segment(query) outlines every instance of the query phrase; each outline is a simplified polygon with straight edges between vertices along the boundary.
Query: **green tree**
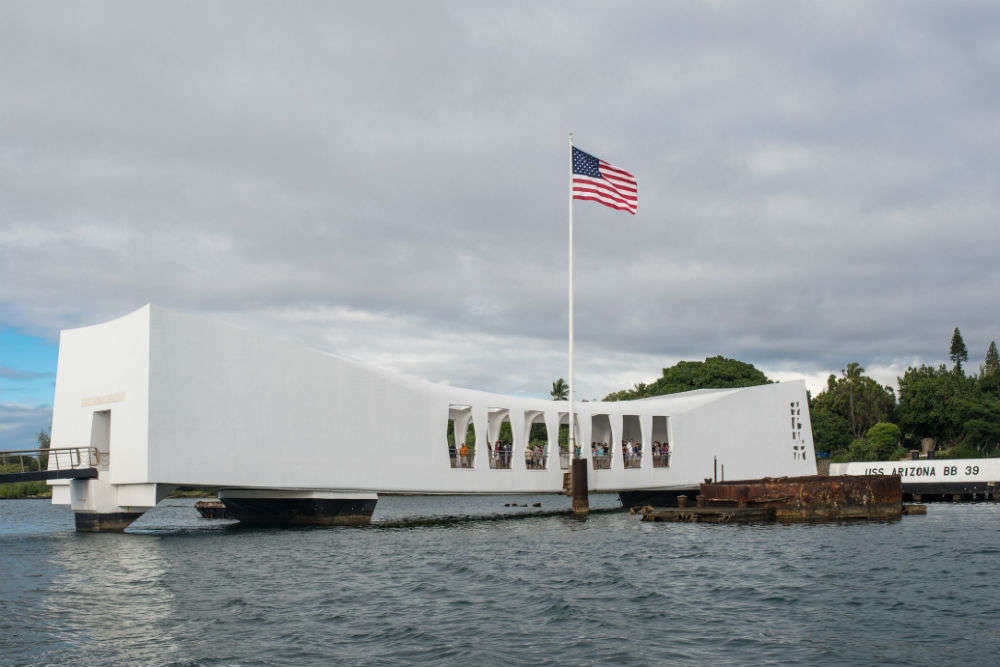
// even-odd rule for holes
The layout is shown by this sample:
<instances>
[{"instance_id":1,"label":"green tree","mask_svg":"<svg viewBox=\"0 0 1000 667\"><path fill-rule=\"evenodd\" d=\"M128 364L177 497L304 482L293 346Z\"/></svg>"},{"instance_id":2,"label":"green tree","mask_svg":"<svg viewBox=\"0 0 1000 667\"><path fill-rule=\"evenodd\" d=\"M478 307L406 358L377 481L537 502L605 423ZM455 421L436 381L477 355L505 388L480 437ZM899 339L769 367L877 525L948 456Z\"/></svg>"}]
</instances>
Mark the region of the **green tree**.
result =
<instances>
[{"instance_id":1,"label":"green tree","mask_svg":"<svg viewBox=\"0 0 1000 667\"><path fill-rule=\"evenodd\" d=\"M51 442L50 441L50 434L44 429L38 433L37 440L38 448L44 450L50 449ZM48 469L48 460L49 454L46 452L39 455L39 469L44 470Z\"/></svg>"},{"instance_id":2,"label":"green tree","mask_svg":"<svg viewBox=\"0 0 1000 667\"><path fill-rule=\"evenodd\" d=\"M936 367L922 365L918 367L909 367L899 381L899 403L896 410L896 418L903 432L904 438L914 446L924 437L931 437L947 447L955 445L963 435L963 420L958 401L974 392L974 383L962 375L958 375L943 365Z\"/></svg>"},{"instance_id":3,"label":"green tree","mask_svg":"<svg viewBox=\"0 0 1000 667\"><path fill-rule=\"evenodd\" d=\"M550 392L551 398L554 400L567 400L569 387L565 380L561 377L552 383L552 388Z\"/></svg>"},{"instance_id":4,"label":"green tree","mask_svg":"<svg viewBox=\"0 0 1000 667\"><path fill-rule=\"evenodd\" d=\"M991 419L971 419L963 424L963 438L960 444L974 452L978 456L996 456L1000 447L1000 421L995 416Z\"/></svg>"},{"instance_id":5,"label":"green tree","mask_svg":"<svg viewBox=\"0 0 1000 667\"><path fill-rule=\"evenodd\" d=\"M814 445L817 452L834 453L847 448L852 439L849 423L844 417L830 410L815 410L810 413Z\"/></svg>"},{"instance_id":6,"label":"green tree","mask_svg":"<svg viewBox=\"0 0 1000 667\"><path fill-rule=\"evenodd\" d=\"M1000 373L1000 358L995 341L991 341L985 356L984 367L984 375L994 375Z\"/></svg>"},{"instance_id":7,"label":"green tree","mask_svg":"<svg viewBox=\"0 0 1000 667\"><path fill-rule=\"evenodd\" d=\"M548 439L548 432L546 424L542 422L537 422L530 425L528 441L531 442L539 441L547 443Z\"/></svg>"},{"instance_id":8,"label":"green tree","mask_svg":"<svg viewBox=\"0 0 1000 667\"><path fill-rule=\"evenodd\" d=\"M898 426L892 423L880 422L871 427L863 438L854 439L846 449L842 450L832 457L832 462L870 461L897 460L906 455L906 451L900 444L901 432Z\"/></svg>"},{"instance_id":9,"label":"green tree","mask_svg":"<svg viewBox=\"0 0 1000 667\"><path fill-rule=\"evenodd\" d=\"M847 382L849 401L849 415L852 431L857 438L860 435L857 428L857 422L854 404L854 398L855 388L859 379L863 375L864 369L858 362L850 362L845 369L842 369L842 374Z\"/></svg>"},{"instance_id":10,"label":"green tree","mask_svg":"<svg viewBox=\"0 0 1000 667\"><path fill-rule=\"evenodd\" d=\"M863 375L864 370L857 362L850 362L843 371L840 378L832 374L828 377L826 389L818 394L810 403L811 414L814 421L824 412L836 414L846 420L851 437L858 439L877 422L890 420L895 406L895 394L891 387L879 385L873 378ZM820 433L819 441L825 442L833 438L843 441L842 437L835 434L827 435ZM818 428L823 429L834 422L824 421L821 416ZM814 426L814 443L817 431Z\"/></svg>"},{"instance_id":11,"label":"green tree","mask_svg":"<svg viewBox=\"0 0 1000 667\"><path fill-rule=\"evenodd\" d=\"M682 361L669 368L664 368L662 376L649 384L638 383L631 389L625 389L614 392L605 397L606 401L628 400L676 393L704 388L728 388L753 386L772 383L764 373L755 368L752 364L721 356L708 357L703 361Z\"/></svg>"},{"instance_id":12,"label":"green tree","mask_svg":"<svg viewBox=\"0 0 1000 667\"><path fill-rule=\"evenodd\" d=\"M1000 401L995 395L976 391L967 391L955 401L954 408L962 425L962 435L959 445L971 452L975 452L976 456L994 456L1000 453Z\"/></svg>"},{"instance_id":13,"label":"green tree","mask_svg":"<svg viewBox=\"0 0 1000 667\"><path fill-rule=\"evenodd\" d=\"M475 448L475 431L474 424L470 421L467 427L465 443L470 450L474 452ZM454 421L449 419L447 431L447 441L449 445L455 446L456 444L454 429Z\"/></svg>"},{"instance_id":14,"label":"green tree","mask_svg":"<svg viewBox=\"0 0 1000 667\"><path fill-rule=\"evenodd\" d=\"M901 447L901 431L897 425L892 423L881 422L872 426L868 431L865 438L867 451L873 460L891 460L900 458L906 452Z\"/></svg>"},{"instance_id":15,"label":"green tree","mask_svg":"<svg viewBox=\"0 0 1000 667\"><path fill-rule=\"evenodd\" d=\"M955 327L951 341L949 357L955 365L954 369L956 373L962 372L962 362L967 361L968 357L967 349L958 327Z\"/></svg>"}]
</instances>

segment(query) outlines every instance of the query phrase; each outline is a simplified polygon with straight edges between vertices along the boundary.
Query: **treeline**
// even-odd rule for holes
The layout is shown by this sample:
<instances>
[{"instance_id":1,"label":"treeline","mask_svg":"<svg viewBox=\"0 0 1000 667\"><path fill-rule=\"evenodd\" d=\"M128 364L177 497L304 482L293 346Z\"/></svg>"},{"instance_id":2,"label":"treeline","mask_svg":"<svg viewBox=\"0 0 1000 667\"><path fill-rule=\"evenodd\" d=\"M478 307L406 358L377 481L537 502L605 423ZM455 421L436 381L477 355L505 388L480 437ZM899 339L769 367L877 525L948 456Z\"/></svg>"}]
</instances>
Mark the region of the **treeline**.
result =
<instances>
[{"instance_id":1,"label":"treeline","mask_svg":"<svg viewBox=\"0 0 1000 667\"><path fill-rule=\"evenodd\" d=\"M705 388L737 388L773 383L765 374L751 364L720 356L706 358L703 362L695 361L682 361L671 367L662 369L662 376L649 384L637 383L630 389L625 389L610 393L603 400L608 401L632 400Z\"/></svg>"},{"instance_id":2,"label":"treeline","mask_svg":"<svg viewBox=\"0 0 1000 667\"><path fill-rule=\"evenodd\" d=\"M951 365L909 367L897 381L898 393L888 386L882 386L864 374L864 369L857 363L849 363L839 377L831 375L824 390L809 400L814 442L817 451L831 454L834 461L879 460L897 458L911 450L932 449L937 457L950 458L992 457L1000 455L1000 358L995 341L989 343L984 362L974 374L967 374L963 365L968 359L967 349L959 329L955 328L949 350Z\"/></svg>"},{"instance_id":3,"label":"treeline","mask_svg":"<svg viewBox=\"0 0 1000 667\"><path fill-rule=\"evenodd\" d=\"M808 398L815 450L837 461L891 460L906 456L910 450L931 449L940 458L971 458L1000 456L1000 358L995 341L988 345L984 362L975 373L968 374L963 366L969 358L959 329L955 328L949 350L951 365L909 367L897 381L898 391L866 375L863 367L855 362L848 363L839 376L831 374L823 391ZM630 400L705 388L743 387L771 383L767 376L751 364L716 355L701 362L684 361L664 370L661 377L650 383L642 383L607 395L604 400Z\"/></svg>"},{"instance_id":4,"label":"treeline","mask_svg":"<svg viewBox=\"0 0 1000 667\"><path fill-rule=\"evenodd\" d=\"M12 482L0 484L0 499L14 499L38 497L51 497L51 487L44 481L30 481L28 482ZM0 457L0 472L17 472L46 469L48 465L48 453L43 453L38 458L30 457ZM49 433L43 429L37 436L38 449L48 449L50 445Z\"/></svg>"}]
</instances>

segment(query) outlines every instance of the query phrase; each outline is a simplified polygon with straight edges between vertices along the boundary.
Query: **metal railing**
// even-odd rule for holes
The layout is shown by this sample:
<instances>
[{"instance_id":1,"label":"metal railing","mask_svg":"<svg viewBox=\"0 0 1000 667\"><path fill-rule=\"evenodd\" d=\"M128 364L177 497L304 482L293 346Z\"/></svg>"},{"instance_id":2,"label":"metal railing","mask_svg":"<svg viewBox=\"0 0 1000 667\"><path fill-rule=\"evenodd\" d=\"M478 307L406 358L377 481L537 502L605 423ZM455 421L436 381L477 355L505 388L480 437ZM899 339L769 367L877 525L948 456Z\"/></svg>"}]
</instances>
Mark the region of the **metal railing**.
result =
<instances>
[{"instance_id":1,"label":"metal railing","mask_svg":"<svg viewBox=\"0 0 1000 667\"><path fill-rule=\"evenodd\" d=\"M509 448L500 448L490 453L490 467L493 469L511 469L512 450Z\"/></svg>"},{"instance_id":2,"label":"metal railing","mask_svg":"<svg viewBox=\"0 0 1000 667\"><path fill-rule=\"evenodd\" d=\"M653 468L669 467L670 463L670 456L669 451L668 453L658 454L653 454Z\"/></svg>"},{"instance_id":3,"label":"metal railing","mask_svg":"<svg viewBox=\"0 0 1000 667\"><path fill-rule=\"evenodd\" d=\"M545 450L532 450L528 449L525 454L525 462L527 470L542 470L546 469L547 457Z\"/></svg>"},{"instance_id":4,"label":"metal railing","mask_svg":"<svg viewBox=\"0 0 1000 667\"><path fill-rule=\"evenodd\" d=\"M96 447L87 446L0 451L0 472L34 472L44 470L61 470L97 467L102 461L102 457L107 458L107 453L102 454Z\"/></svg>"},{"instance_id":5,"label":"metal railing","mask_svg":"<svg viewBox=\"0 0 1000 667\"><path fill-rule=\"evenodd\" d=\"M610 469L612 456L609 454L605 455L593 455L592 460L593 469Z\"/></svg>"},{"instance_id":6,"label":"metal railing","mask_svg":"<svg viewBox=\"0 0 1000 667\"><path fill-rule=\"evenodd\" d=\"M624 468L641 468L641 454L630 455L624 455Z\"/></svg>"},{"instance_id":7,"label":"metal railing","mask_svg":"<svg viewBox=\"0 0 1000 667\"><path fill-rule=\"evenodd\" d=\"M460 454L450 456L451 468L473 468L474 452L471 452L464 455Z\"/></svg>"}]
</instances>

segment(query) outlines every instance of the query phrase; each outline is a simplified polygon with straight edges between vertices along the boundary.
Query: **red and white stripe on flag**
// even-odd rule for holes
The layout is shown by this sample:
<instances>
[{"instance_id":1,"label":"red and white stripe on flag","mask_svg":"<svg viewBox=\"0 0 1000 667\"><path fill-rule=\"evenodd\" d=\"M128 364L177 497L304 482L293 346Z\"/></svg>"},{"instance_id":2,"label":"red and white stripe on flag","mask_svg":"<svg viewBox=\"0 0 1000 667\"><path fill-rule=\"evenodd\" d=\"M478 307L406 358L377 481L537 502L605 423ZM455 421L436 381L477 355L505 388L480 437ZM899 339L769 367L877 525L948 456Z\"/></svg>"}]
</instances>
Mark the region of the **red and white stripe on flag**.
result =
<instances>
[{"instance_id":1,"label":"red and white stripe on flag","mask_svg":"<svg viewBox=\"0 0 1000 667\"><path fill-rule=\"evenodd\" d=\"M635 214L637 210L637 181L633 175L605 161L588 154L574 147L573 154L572 197L576 199L595 201L609 207Z\"/></svg>"}]
</instances>

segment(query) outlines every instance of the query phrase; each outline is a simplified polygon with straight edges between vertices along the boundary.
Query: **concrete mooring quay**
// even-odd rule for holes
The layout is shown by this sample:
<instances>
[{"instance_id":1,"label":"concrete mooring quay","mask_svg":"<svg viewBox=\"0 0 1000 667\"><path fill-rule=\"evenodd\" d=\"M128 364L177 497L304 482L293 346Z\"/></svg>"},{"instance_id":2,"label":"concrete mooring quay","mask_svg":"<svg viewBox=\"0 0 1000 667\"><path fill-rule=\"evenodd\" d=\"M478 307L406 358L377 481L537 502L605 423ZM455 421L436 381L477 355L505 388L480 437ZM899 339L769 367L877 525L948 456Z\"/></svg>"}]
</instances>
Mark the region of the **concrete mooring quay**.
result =
<instances>
[{"instance_id":1,"label":"concrete mooring quay","mask_svg":"<svg viewBox=\"0 0 1000 667\"><path fill-rule=\"evenodd\" d=\"M822 521L852 519L898 519L903 512L901 483L899 476L883 475L829 477L821 476L791 477L704 483L700 485L695 507L688 507L686 496L678 497L678 507L661 508L645 507L642 511L644 521L695 521L718 522L781 521Z\"/></svg>"}]
</instances>

